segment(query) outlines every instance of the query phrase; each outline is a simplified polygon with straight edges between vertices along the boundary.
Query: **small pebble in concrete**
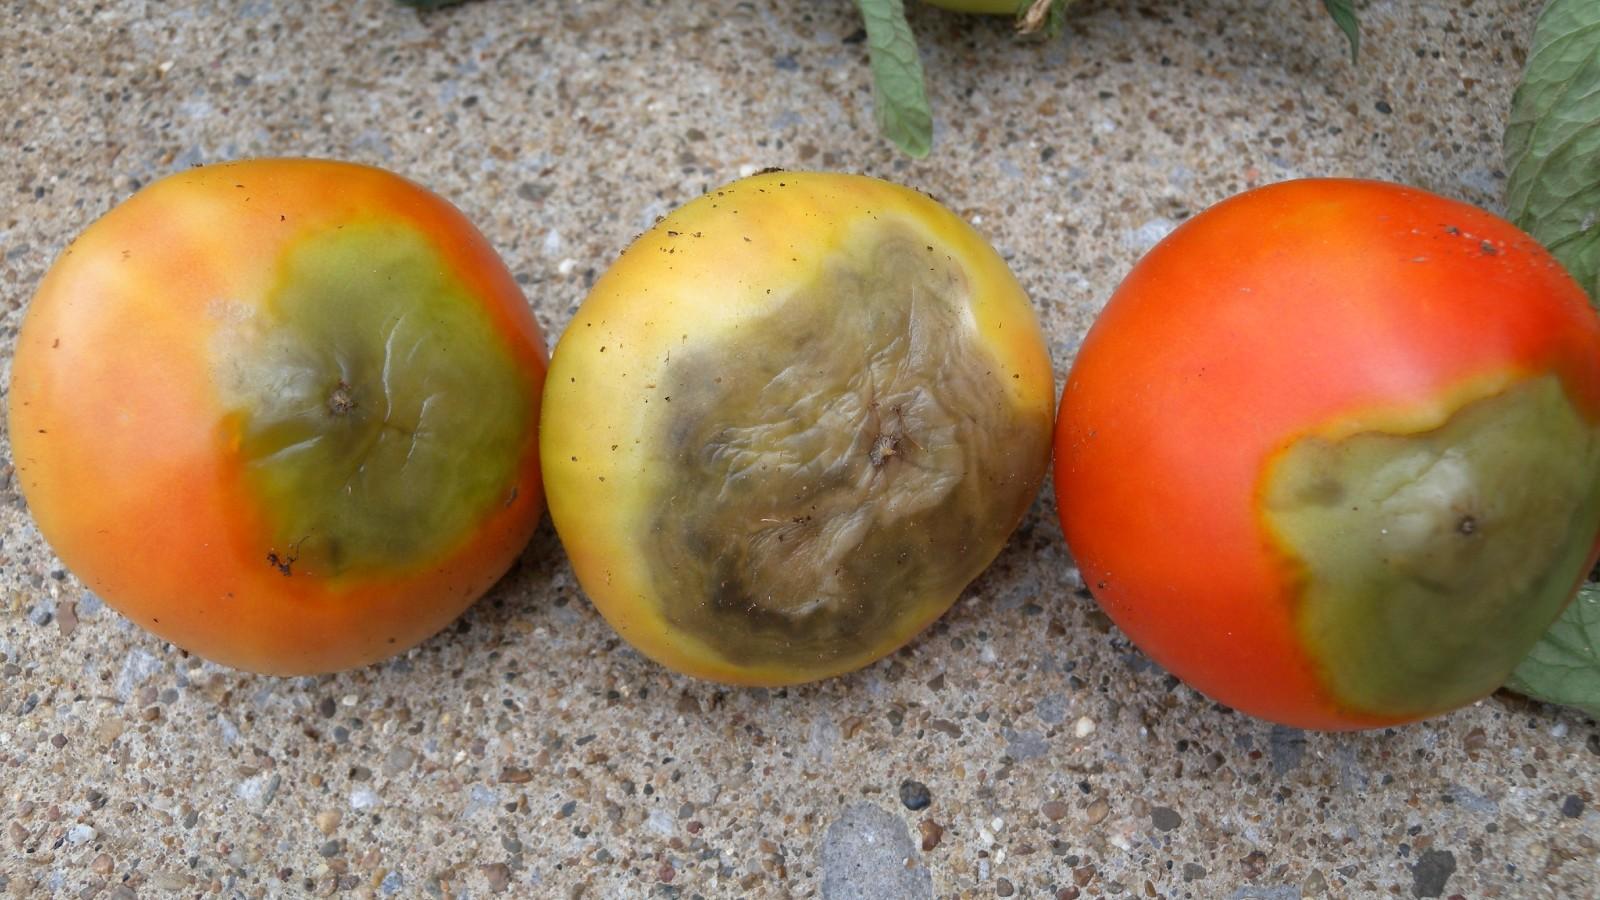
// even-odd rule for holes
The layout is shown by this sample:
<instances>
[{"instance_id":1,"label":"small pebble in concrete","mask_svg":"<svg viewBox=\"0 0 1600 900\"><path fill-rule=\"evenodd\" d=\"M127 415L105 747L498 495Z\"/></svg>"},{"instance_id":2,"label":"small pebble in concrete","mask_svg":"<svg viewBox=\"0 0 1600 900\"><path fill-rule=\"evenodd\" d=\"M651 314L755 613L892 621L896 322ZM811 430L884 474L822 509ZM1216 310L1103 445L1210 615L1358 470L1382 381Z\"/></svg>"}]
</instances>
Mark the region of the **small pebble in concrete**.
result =
<instances>
[{"instance_id":1,"label":"small pebble in concrete","mask_svg":"<svg viewBox=\"0 0 1600 900\"><path fill-rule=\"evenodd\" d=\"M1069 807L1064 802L1057 800L1050 800L1042 804L1040 809L1041 814L1051 821L1058 821L1065 817L1069 811Z\"/></svg>"},{"instance_id":2,"label":"small pebble in concrete","mask_svg":"<svg viewBox=\"0 0 1600 900\"><path fill-rule=\"evenodd\" d=\"M1419 898L1437 898L1443 895L1444 886L1456 869L1456 863L1453 853L1447 850L1430 850L1424 852L1413 869L1413 896Z\"/></svg>"},{"instance_id":3,"label":"small pebble in concrete","mask_svg":"<svg viewBox=\"0 0 1600 900\"><path fill-rule=\"evenodd\" d=\"M1261 851L1257 850L1248 854L1240 861L1246 878L1253 880L1260 877L1266 869L1267 863L1267 856Z\"/></svg>"},{"instance_id":4,"label":"small pebble in concrete","mask_svg":"<svg viewBox=\"0 0 1600 900\"><path fill-rule=\"evenodd\" d=\"M903 898L932 898L933 892L930 872L921 863L905 823L901 818L869 802L858 802L845 808L827 830L821 842L821 896L826 900L897 900Z\"/></svg>"},{"instance_id":5,"label":"small pebble in concrete","mask_svg":"<svg viewBox=\"0 0 1600 900\"><path fill-rule=\"evenodd\" d=\"M944 828L937 822L931 819L926 819L919 823L918 828L922 838L921 847L922 851L930 851L938 847L942 839Z\"/></svg>"},{"instance_id":6,"label":"small pebble in concrete","mask_svg":"<svg viewBox=\"0 0 1600 900\"><path fill-rule=\"evenodd\" d=\"M1049 725L1061 724L1065 719L1069 703L1068 699L1065 694L1056 693L1047 695L1036 704L1034 714L1042 722Z\"/></svg>"},{"instance_id":7,"label":"small pebble in concrete","mask_svg":"<svg viewBox=\"0 0 1600 900\"><path fill-rule=\"evenodd\" d=\"M1103 821L1108 815L1110 810L1108 802L1105 799L1101 798L1092 802L1088 808L1086 814L1088 823L1092 825L1096 825Z\"/></svg>"},{"instance_id":8,"label":"small pebble in concrete","mask_svg":"<svg viewBox=\"0 0 1600 900\"><path fill-rule=\"evenodd\" d=\"M482 866L481 870L487 879L490 891L494 893L502 893L507 889L510 879L509 867L502 862Z\"/></svg>"},{"instance_id":9,"label":"small pebble in concrete","mask_svg":"<svg viewBox=\"0 0 1600 900\"><path fill-rule=\"evenodd\" d=\"M675 830L675 824L673 818L664 810L653 808L646 817L646 826L651 832L664 836L670 836Z\"/></svg>"},{"instance_id":10,"label":"small pebble in concrete","mask_svg":"<svg viewBox=\"0 0 1600 900\"><path fill-rule=\"evenodd\" d=\"M1302 900L1302 894L1298 887L1290 885L1278 885L1256 886L1252 885L1239 888L1228 896L1228 900Z\"/></svg>"},{"instance_id":11,"label":"small pebble in concrete","mask_svg":"<svg viewBox=\"0 0 1600 900\"><path fill-rule=\"evenodd\" d=\"M415 758L414 753L405 747L395 747L389 751L385 758L382 769L384 775L392 777L410 768Z\"/></svg>"},{"instance_id":12,"label":"small pebble in concrete","mask_svg":"<svg viewBox=\"0 0 1600 900\"><path fill-rule=\"evenodd\" d=\"M909 779L901 783L899 790L899 796L901 801L906 808L913 811L919 811L928 807L931 803L931 795L926 785L919 781Z\"/></svg>"},{"instance_id":13,"label":"small pebble in concrete","mask_svg":"<svg viewBox=\"0 0 1600 900\"><path fill-rule=\"evenodd\" d=\"M1575 794L1568 794L1564 800L1561 807L1561 812L1564 817L1575 819L1581 817L1585 807L1585 804L1582 798Z\"/></svg>"},{"instance_id":14,"label":"small pebble in concrete","mask_svg":"<svg viewBox=\"0 0 1600 900\"><path fill-rule=\"evenodd\" d=\"M1050 745L1042 733L1035 731L1019 731L1007 729L1005 733L1007 744L1006 754L1016 761L1023 761L1048 755Z\"/></svg>"},{"instance_id":15,"label":"small pebble in concrete","mask_svg":"<svg viewBox=\"0 0 1600 900\"><path fill-rule=\"evenodd\" d=\"M1299 729L1279 725L1272 728L1268 741L1272 772L1280 776L1286 774L1299 766L1305 754L1306 742L1305 733Z\"/></svg>"},{"instance_id":16,"label":"small pebble in concrete","mask_svg":"<svg viewBox=\"0 0 1600 900\"><path fill-rule=\"evenodd\" d=\"M69 599L62 599L57 602L55 609L55 620L63 637L69 637L75 630L79 622L73 601Z\"/></svg>"},{"instance_id":17,"label":"small pebble in concrete","mask_svg":"<svg viewBox=\"0 0 1600 900\"><path fill-rule=\"evenodd\" d=\"M1179 813L1169 807L1162 806L1154 808L1151 812L1151 818L1153 826L1160 831L1166 832L1171 831L1181 825L1182 819Z\"/></svg>"}]
</instances>

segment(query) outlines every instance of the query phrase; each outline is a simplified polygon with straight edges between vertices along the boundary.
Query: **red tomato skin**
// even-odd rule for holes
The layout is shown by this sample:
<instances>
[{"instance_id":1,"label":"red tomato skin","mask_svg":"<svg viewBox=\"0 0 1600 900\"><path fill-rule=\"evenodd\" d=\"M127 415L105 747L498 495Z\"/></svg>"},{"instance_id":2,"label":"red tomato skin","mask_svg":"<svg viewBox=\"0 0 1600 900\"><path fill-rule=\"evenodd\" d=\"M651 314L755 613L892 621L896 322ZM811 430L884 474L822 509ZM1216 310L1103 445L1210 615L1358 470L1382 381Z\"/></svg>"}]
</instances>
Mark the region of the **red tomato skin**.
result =
<instances>
[{"instance_id":1,"label":"red tomato skin","mask_svg":"<svg viewBox=\"0 0 1600 900\"><path fill-rule=\"evenodd\" d=\"M1183 225L1136 264L1085 339L1067 380L1058 415L1054 478L1064 534L1090 589L1111 618L1154 660L1216 700L1266 719L1317 730L1374 727L1414 718L1354 711L1331 696L1294 632L1294 577L1262 524L1258 493L1264 467L1275 455L1320 426L1386 409L1428 407L1483 376L1554 373L1586 418L1600 422L1600 326L1582 290L1534 239L1486 211L1411 188L1367 180L1298 180L1256 189L1223 201Z\"/></svg>"}]
</instances>

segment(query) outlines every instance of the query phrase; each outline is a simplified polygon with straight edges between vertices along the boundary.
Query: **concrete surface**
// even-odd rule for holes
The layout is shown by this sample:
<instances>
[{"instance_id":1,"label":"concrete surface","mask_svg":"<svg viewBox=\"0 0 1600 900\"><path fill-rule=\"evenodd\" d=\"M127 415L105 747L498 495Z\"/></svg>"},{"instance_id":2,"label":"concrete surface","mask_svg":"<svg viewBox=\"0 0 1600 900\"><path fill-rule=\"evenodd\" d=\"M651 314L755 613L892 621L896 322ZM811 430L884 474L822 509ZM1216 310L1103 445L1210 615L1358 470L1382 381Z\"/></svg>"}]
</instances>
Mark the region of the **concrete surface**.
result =
<instances>
[{"instance_id":1,"label":"concrete surface","mask_svg":"<svg viewBox=\"0 0 1600 900\"><path fill-rule=\"evenodd\" d=\"M907 650L857 675L793 690L730 690L673 676L629 651L585 603L547 525L511 576L449 631L389 664L313 680L255 678L202 663L133 628L62 571L31 525L0 442L0 892L18 896L352 896L761 897L1576 897L1600 895L1600 735L1593 720L1503 695L1418 726L1349 737L1296 733L1222 710L1152 667L1079 592L1049 502L1042 501L1004 556L944 619ZM745 170L773 165L861 170L920 186L968 216L1009 258L1046 322L1059 373L1122 272L1174 222L1244 187L1298 175L1366 175L1404 181L1495 208L1503 186L1498 137L1536 13L1535 2L1366 2L1360 65L1314 0L1087 1L1063 41L1044 47L1015 42L1003 24L915 8L939 119L937 150L926 163L903 160L874 134L858 19L844 0L487 1L425 16L381 0L190 2L12 0L0 25L0 372L34 284L74 233L141 184L190 164L263 154L330 155L380 164L427 183L463 207L502 251L551 336L558 334L595 274L655 215Z\"/></svg>"}]
</instances>

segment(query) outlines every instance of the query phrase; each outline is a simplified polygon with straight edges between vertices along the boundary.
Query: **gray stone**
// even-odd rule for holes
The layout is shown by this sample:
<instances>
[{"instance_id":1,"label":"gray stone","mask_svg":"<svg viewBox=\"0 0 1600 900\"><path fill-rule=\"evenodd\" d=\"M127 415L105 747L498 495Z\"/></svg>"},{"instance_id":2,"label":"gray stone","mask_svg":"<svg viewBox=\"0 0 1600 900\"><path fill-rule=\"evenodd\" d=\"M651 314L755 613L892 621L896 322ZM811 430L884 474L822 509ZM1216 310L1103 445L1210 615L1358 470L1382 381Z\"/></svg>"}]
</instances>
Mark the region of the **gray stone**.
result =
<instances>
[{"instance_id":1,"label":"gray stone","mask_svg":"<svg viewBox=\"0 0 1600 900\"><path fill-rule=\"evenodd\" d=\"M1302 896L1301 890L1298 886L1286 885L1273 885L1269 886L1245 886L1239 888L1229 896L1229 900L1301 900Z\"/></svg>"},{"instance_id":2,"label":"gray stone","mask_svg":"<svg viewBox=\"0 0 1600 900\"><path fill-rule=\"evenodd\" d=\"M235 792L239 798L257 809L264 809L272 803L281 784L281 776L270 773L263 773L244 779L236 785Z\"/></svg>"},{"instance_id":3,"label":"gray stone","mask_svg":"<svg viewBox=\"0 0 1600 900\"><path fill-rule=\"evenodd\" d=\"M827 900L895 900L933 897L931 874L921 862L905 822L897 816L869 802L859 802L846 807L826 831L821 844L821 896Z\"/></svg>"},{"instance_id":4,"label":"gray stone","mask_svg":"<svg viewBox=\"0 0 1600 900\"><path fill-rule=\"evenodd\" d=\"M1180 826L1183 821L1181 815L1170 807L1161 806L1154 808L1151 812L1152 825L1158 830L1163 832L1170 831Z\"/></svg>"},{"instance_id":5,"label":"gray stone","mask_svg":"<svg viewBox=\"0 0 1600 900\"><path fill-rule=\"evenodd\" d=\"M1006 729L1004 733L1007 740L1006 752L1013 760L1021 761L1044 756L1049 752L1049 743L1042 733L1035 731L1018 731Z\"/></svg>"},{"instance_id":6,"label":"gray stone","mask_svg":"<svg viewBox=\"0 0 1600 900\"><path fill-rule=\"evenodd\" d=\"M1166 217L1153 217L1135 228L1128 229L1124 236L1124 245L1130 249L1142 253L1150 249L1168 235L1176 227L1176 223Z\"/></svg>"},{"instance_id":7,"label":"gray stone","mask_svg":"<svg viewBox=\"0 0 1600 900\"><path fill-rule=\"evenodd\" d=\"M916 780L909 779L902 782L899 789L899 796L902 803L908 810L919 811L928 807L931 803L931 793L925 784Z\"/></svg>"},{"instance_id":8,"label":"gray stone","mask_svg":"<svg viewBox=\"0 0 1600 900\"><path fill-rule=\"evenodd\" d=\"M1463 786L1458 784L1452 784L1449 788L1449 793L1458 807L1473 812L1488 815L1497 815L1499 811L1499 805L1496 801Z\"/></svg>"},{"instance_id":9,"label":"gray stone","mask_svg":"<svg viewBox=\"0 0 1600 900\"><path fill-rule=\"evenodd\" d=\"M1412 896L1419 898L1437 898L1443 896L1444 886L1456 869L1456 863L1453 853L1447 850L1430 850L1424 852L1412 869L1413 875Z\"/></svg>"},{"instance_id":10,"label":"gray stone","mask_svg":"<svg viewBox=\"0 0 1600 900\"><path fill-rule=\"evenodd\" d=\"M162 666L161 660L147 651L135 647L128 654L124 661L116 681L115 687L119 698L126 702L140 685L161 670Z\"/></svg>"},{"instance_id":11,"label":"gray stone","mask_svg":"<svg viewBox=\"0 0 1600 900\"><path fill-rule=\"evenodd\" d=\"M1305 754L1306 742L1305 733L1299 729L1279 725L1272 728L1268 740L1272 771L1277 775L1283 775L1299 766Z\"/></svg>"},{"instance_id":12,"label":"gray stone","mask_svg":"<svg viewBox=\"0 0 1600 900\"><path fill-rule=\"evenodd\" d=\"M1565 797L1561 806L1561 813L1564 817L1576 819L1582 816L1585 805L1583 799L1579 796L1575 794L1570 794Z\"/></svg>"},{"instance_id":13,"label":"gray stone","mask_svg":"<svg viewBox=\"0 0 1600 900\"><path fill-rule=\"evenodd\" d=\"M1066 718L1070 701L1065 694L1049 694L1040 699L1035 705L1034 713L1040 722L1049 725L1061 724Z\"/></svg>"}]
</instances>

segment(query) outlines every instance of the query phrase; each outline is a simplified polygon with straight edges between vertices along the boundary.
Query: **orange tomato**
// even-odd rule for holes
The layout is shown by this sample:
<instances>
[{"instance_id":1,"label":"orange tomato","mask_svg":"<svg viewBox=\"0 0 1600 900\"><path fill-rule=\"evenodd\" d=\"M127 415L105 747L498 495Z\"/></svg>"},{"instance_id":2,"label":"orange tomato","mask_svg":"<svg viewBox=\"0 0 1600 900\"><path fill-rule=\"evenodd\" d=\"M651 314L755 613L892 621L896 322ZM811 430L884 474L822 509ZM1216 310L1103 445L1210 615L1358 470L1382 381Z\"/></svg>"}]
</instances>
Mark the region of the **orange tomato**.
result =
<instances>
[{"instance_id":1,"label":"orange tomato","mask_svg":"<svg viewBox=\"0 0 1600 900\"><path fill-rule=\"evenodd\" d=\"M1205 694L1256 716L1314 729L1359 728L1416 719L1470 702L1495 689L1571 598L1600 548L1600 328L1582 290L1532 238L1482 210L1407 187L1353 180L1307 180L1259 188L1223 202L1181 226L1137 264L1090 331L1068 378L1058 415L1055 481L1065 535L1091 591L1118 625L1155 660Z\"/></svg>"},{"instance_id":2,"label":"orange tomato","mask_svg":"<svg viewBox=\"0 0 1600 900\"><path fill-rule=\"evenodd\" d=\"M66 250L44 279L21 327L12 375L9 421L18 480L44 537L84 583L135 622L201 656L239 668L279 674L322 672L370 663L405 649L439 630L488 588L512 563L543 512L535 429L546 358L542 336L515 282L486 241L453 206L409 181L377 169L329 161L261 160L198 168L153 183L100 219Z\"/></svg>"}]
</instances>

